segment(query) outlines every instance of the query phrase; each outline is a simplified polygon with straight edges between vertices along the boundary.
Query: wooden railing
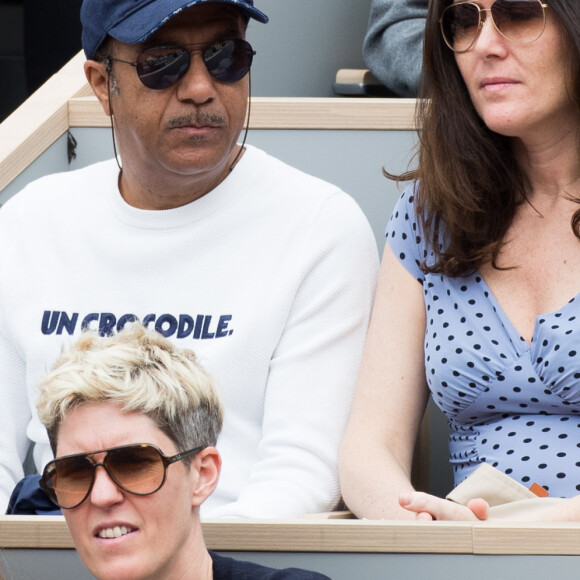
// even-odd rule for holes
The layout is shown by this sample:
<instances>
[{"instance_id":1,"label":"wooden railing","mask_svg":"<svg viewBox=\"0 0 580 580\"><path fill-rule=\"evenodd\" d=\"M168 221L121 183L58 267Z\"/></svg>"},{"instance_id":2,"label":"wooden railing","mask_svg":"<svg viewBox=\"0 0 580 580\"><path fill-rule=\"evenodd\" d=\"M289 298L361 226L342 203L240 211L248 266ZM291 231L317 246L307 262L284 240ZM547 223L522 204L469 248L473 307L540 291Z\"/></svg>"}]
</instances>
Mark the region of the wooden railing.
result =
<instances>
[{"instance_id":1,"label":"wooden railing","mask_svg":"<svg viewBox=\"0 0 580 580\"><path fill-rule=\"evenodd\" d=\"M332 520L298 519L289 521L242 520L238 521L205 520L202 525L207 545L211 549L223 551L322 552L385 553L403 553L517 555L580 555L580 523L518 523L416 522L411 523L365 520ZM2 516L0 520L0 549L28 548L37 549L72 549L73 545L63 516Z\"/></svg>"}]
</instances>

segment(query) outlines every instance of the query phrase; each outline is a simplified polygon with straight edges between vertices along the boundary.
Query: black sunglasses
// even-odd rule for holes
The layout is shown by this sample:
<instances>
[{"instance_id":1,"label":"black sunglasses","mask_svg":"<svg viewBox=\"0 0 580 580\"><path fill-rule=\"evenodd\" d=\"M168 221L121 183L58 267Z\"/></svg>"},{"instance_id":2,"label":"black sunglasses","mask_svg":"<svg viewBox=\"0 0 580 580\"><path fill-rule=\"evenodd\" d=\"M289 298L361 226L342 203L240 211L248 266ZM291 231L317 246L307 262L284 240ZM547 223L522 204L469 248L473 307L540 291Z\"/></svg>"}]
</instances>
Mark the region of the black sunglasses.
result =
<instances>
[{"instance_id":1,"label":"black sunglasses","mask_svg":"<svg viewBox=\"0 0 580 580\"><path fill-rule=\"evenodd\" d=\"M153 90L163 90L175 85L186 73L190 65L192 52L200 51L209 73L220 82L231 83L239 81L249 72L255 52L250 44L242 39L229 39L210 43L191 45L194 49L177 46L161 46L148 48L141 52L135 62L128 61L108 56L108 61L116 61L134 66L141 82L147 87Z\"/></svg>"},{"instance_id":2,"label":"black sunglasses","mask_svg":"<svg viewBox=\"0 0 580 580\"><path fill-rule=\"evenodd\" d=\"M79 506L88 498L94 485L96 468L102 466L116 485L123 490L134 495L151 495L160 489L165 482L168 466L202 450L203 446L188 450L169 457L165 456L158 448L150 444L132 444L103 450L60 457L48 463L40 480L40 485L54 503L63 509L71 509ZM94 460L94 454L106 453L101 463Z\"/></svg>"}]
</instances>

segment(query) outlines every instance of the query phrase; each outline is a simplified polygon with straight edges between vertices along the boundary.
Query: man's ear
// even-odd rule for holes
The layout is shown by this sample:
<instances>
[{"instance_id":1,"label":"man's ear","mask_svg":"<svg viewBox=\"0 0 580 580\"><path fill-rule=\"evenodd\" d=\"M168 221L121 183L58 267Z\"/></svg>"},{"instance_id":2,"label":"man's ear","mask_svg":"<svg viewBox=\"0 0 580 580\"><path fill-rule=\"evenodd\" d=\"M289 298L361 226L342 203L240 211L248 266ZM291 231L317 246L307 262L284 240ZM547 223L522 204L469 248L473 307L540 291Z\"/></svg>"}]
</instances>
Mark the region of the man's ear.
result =
<instances>
[{"instance_id":1,"label":"man's ear","mask_svg":"<svg viewBox=\"0 0 580 580\"><path fill-rule=\"evenodd\" d=\"M109 100L108 79L110 72L108 68L110 61L102 62L91 60L87 60L84 65L84 69L87 80L92 88L93 91L101 104L106 115L111 117L111 108Z\"/></svg>"},{"instance_id":2,"label":"man's ear","mask_svg":"<svg viewBox=\"0 0 580 580\"><path fill-rule=\"evenodd\" d=\"M216 487L219 479L221 468L221 457L215 447L206 447L197 454L192 463L191 470L197 472L197 480L194 485L193 491L192 502L193 506L198 507L212 494Z\"/></svg>"}]
</instances>

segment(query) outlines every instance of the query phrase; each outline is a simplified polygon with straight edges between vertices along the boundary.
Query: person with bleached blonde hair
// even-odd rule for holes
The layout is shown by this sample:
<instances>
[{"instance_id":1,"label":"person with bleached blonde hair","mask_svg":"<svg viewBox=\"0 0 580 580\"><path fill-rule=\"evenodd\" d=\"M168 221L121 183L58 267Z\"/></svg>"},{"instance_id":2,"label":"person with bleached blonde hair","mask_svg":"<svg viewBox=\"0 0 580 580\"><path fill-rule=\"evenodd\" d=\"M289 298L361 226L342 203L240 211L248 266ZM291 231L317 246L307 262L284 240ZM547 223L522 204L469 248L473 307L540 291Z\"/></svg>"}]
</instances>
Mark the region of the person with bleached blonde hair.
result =
<instances>
[{"instance_id":1,"label":"person with bleached blonde hair","mask_svg":"<svg viewBox=\"0 0 580 580\"><path fill-rule=\"evenodd\" d=\"M166 433L180 449L215 446L223 423L223 410L215 389L213 377L199 364L193 351L176 347L159 333L146 330L141 324L133 324L131 329L113 337L102 337L95 333L85 333L69 351L63 353L55 364L52 371L40 381L41 392L37 405L40 420L47 428L52 451L56 453L59 426L69 413L81 405L106 401L119 405L127 412L139 412L151 418L160 430Z\"/></svg>"},{"instance_id":2,"label":"person with bleached blonde hair","mask_svg":"<svg viewBox=\"0 0 580 580\"><path fill-rule=\"evenodd\" d=\"M125 579L131 580L188 578L194 580L227 580L235 578L321 580L326 576L295 569L277 570L220 556L207 550L203 539L199 511L200 506L217 486L222 461L215 445L222 426L223 414L212 376L198 363L193 352L175 346L159 334L136 323L111 337L102 337L95 333L87 333L58 358L52 370L40 382L40 393L37 403L39 418L46 427L55 457L45 468L40 484L52 501L62 509L78 552L90 572L99 580Z\"/></svg>"}]
</instances>

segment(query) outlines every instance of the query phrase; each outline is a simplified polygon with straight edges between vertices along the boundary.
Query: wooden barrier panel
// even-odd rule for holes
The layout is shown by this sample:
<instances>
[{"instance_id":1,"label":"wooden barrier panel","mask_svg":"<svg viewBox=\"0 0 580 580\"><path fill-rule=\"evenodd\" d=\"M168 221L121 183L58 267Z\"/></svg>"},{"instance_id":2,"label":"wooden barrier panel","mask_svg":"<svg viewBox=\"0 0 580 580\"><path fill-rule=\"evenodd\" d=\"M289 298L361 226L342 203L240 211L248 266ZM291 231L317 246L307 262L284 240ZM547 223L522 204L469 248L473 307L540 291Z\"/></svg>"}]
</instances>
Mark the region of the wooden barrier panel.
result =
<instances>
[{"instance_id":1,"label":"wooden barrier panel","mask_svg":"<svg viewBox=\"0 0 580 580\"><path fill-rule=\"evenodd\" d=\"M238 520L234 521L204 520L202 525L208 548L219 551L263 552L400 553L526 555L580 555L580 523L409 522L337 519L325 520L307 518L294 520ZM70 549L74 547L63 516L0 516L0 549Z\"/></svg>"},{"instance_id":2,"label":"wooden barrier panel","mask_svg":"<svg viewBox=\"0 0 580 580\"><path fill-rule=\"evenodd\" d=\"M578 577L580 546L580 524L508 524L445 522L417 522L409 523L362 520L307 520L286 521L203 521L203 529L208 547L221 553L275 567L297 566L322 572L334 580L367 580L421 577L446 580L468 573L470 579L483 580L496 576L500 578L543 578L557 569L558 580L574 579ZM91 578L74 550L64 518L48 516L5 516L0 518L0 548L5 573L10 579L83 580Z\"/></svg>"},{"instance_id":3,"label":"wooden barrier panel","mask_svg":"<svg viewBox=\"0 0 580 580\"><path fill-rule=\"evenodd\" d=\"M297 129L332 130L414 130L415 99L397 99L375 98L356 99L350 98L252 97L249 129ZM69 99L69 126L74 127L110 127L110 120L103 112L95 97Z\"/></svg>"}]
</instances>

